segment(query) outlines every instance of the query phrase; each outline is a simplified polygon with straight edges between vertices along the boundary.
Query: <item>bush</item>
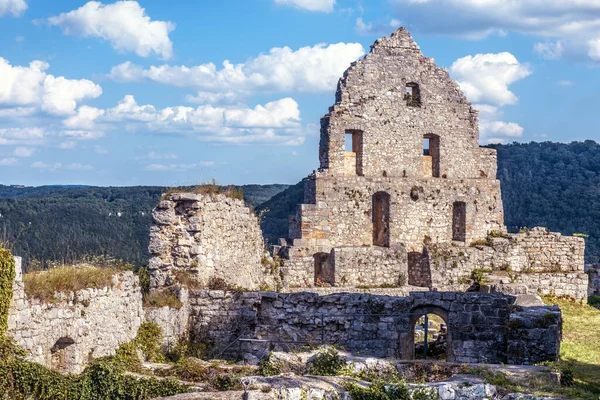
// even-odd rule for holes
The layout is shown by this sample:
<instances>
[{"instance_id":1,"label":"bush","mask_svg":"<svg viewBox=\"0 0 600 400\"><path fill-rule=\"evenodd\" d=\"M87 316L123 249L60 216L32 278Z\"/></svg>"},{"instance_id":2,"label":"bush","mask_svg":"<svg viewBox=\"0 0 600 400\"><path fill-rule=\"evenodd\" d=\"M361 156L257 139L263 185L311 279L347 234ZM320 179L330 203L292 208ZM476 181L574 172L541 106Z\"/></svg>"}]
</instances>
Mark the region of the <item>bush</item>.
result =
<instances>
[{"instance_id":1,"label":"bush","mask_svg":"<svg viewBox=\"0 0 600 400\"><path fill-rule=\"evenodd\" d=\"M8 327L8 313L13 294L13 284L15 277L15 263L13 255L9 250L5 249L0 246L0 336L3 336Z\"/></svg>"},{"instance_id":2,"label":"bush","mask_svg":"<svg viewBox=\"0 0 600 400\"><path fill-rule=\"evenodd\" d=\"M600 305L600 295L593 295L588 297L588 304L593 306Z\"/></svg>"},{"instance_id":3,"label":"bush","mask_svg":"<svg viewBox=\"0 0 600 400\"><path fill-rule=\"evenodd\" d=\"M368 388L364 388L354 383L348 384L345 388L353 400L411 400L410 391L405 383L398 383L393 385L389 385L383 381L377 381ZM419 397L420 400L424 400L427 398Z\"/></svg>"},{"instance_id":4,"label":"bush","mask_svg":"<svg viewBox=\"0 0 600 400\"><path fill-rule=\"evenodd\" d=\"M260 363L259 366L259 370L262 376L272 376L279 375L281 372L281 366L278 364L271 361L271 356L272 352L271 352L268 357L264 358Z\"/></svg>"},{"instance_id":5,"label":"bush","mask_svg":"<svg viewBox=\"0 0 600 400\"><path fill-rule=\"evenodd\" d=\"M338 351L333 346L324 346L307 362L307 371L309 375L328 376L334 376L339 375L346 363L344 358L340 356Z\"/></svg>"},{"instance_id":6,"label":"bush","mask_svg":"<svg viewBox=\"0 0 600 400\"><path fill-rule=\"evenodd\" d=\"M25 291L28 297L32 298L36 298L44 302L51 301L57 293L69 293L88 288L100 288L112 286L112 277L123 271L115 268L102 268L82 266L60 266L47 271L27 273L23 275L23 279Z\"/></svg>"}]
</instances>

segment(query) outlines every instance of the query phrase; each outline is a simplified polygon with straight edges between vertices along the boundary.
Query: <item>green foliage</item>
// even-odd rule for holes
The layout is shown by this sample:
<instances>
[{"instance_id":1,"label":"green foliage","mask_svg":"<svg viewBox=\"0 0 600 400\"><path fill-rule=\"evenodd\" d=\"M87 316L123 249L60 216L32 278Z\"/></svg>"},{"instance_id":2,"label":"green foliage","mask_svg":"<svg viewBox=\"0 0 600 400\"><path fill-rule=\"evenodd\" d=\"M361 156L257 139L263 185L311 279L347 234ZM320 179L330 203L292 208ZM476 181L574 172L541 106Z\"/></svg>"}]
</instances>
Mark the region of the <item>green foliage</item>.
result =
<instances>
[{"instance_id":1,"label":"green foliage","mask_svg":"<svg viewBox=\"0 0 600 400\"><path fill-rule=\"evenodd\" d=\"M15 263L13 255L9 250L2 248L1 243L0 244L0 337L4 335L8 327L8 313L13 294L13 284L15 277Z\"/></svg>"},{"instance_id":2,"label":"green foliage","mask_svg":"<svg viewBox=\"0 0 600 400\"><path fill-rule=\"evenodd\" d=\"M0 362L0 397L16 400L143 400L161 396L168 396L189 391L187 387L171 379L159 380L155 378L140 378L124 374L124 370L117 362L109 358L97 360L91 364L79 375L63 375L40 365L15 358L8 362Z\"/></svg>"},{"instance_id":3,"label":"green foliage","mask_svg":"<svg viewBox=\"0 0 600 400\"><path fill-rule=\"evenodd\" d=\"M486 273L483 269L479 268L475 268L471 273L471 278L476 284L481 285L486 283Z\"/></svg>"},{"instance_id":4,"label":"green foliage","mask_svg":"<svg viewBox=\"0 0 600 400\"><path fill-rule=\"evenodd\" d=\"M210 183L198 185L182 189L183 188L170 188L162 195L161 199L163 200L168 199L171 194L176 193L180 193L184 192L189 193L211 195L217 195L219 194L224 195L233 199L243 200L243 189L232 185L224 186L217 185L216 181L213 179Z\"/></svg>"},{"instance_id":5,"label":"green foliage","mask_svg":"<svg viewBox=\"0 0 600 400\"><path fill-rule=\"evenodd\" d=\"M405 383L396 383L392 385L388 385L385 381L378 381L373 383L370 387L366 388L353 383L346 385L345 389L350 395L353 400L411 400L411 396L408 387ZM420 400L426 400L427 398L421 396Z\"/></svg>"},{"instance_id":6,"label":"green foliage","mask_svg":"<svg viewBox=\"0 0 600 400\"><path fill-rule=\"evenodd\" d=\"M137 276L138 276L141 289L142 293L145 297L150 291L150 277L149 270L145 267L140 267L136 272Z\"/></svg>"},{"instance_id":7,"label":"green foliage","mask_svg":"<svg viewBox=\"0 0 600 400\"><path fill-rule=\"evenodd\" d=\"M346 363L345 359L341 357L338 351L333 346L323 346L307 363L307 371L309 375L326 376L335 376L340 374L341 370L345 367Z\"/></svg>"},{"instance_id":8,"label":"green foliage","mask_svg":"<svg viewBox=\"0 0 600 400\"><path fill-rule=\"evenodd\" d=\"M600 305L600 295L593 295L588 297L588 304L593 306Z\"/></svg>"},{"instance_id":9,"label":"green foliage","mask_svg":"<svg viewBox=\"0 0 600 400\"><path fill-rule=\"evenodd\" d=\"M157 362L161 362L165 360L164 356L161 352L161 340L163 335L162 328L155 323L151 322L144 322L139 329L135 341L148 361Z\"/></svg>"},{"instance_id":10,"label":"green foliage","mask_svg":"<svg viewBox=\"0 0 600 400\"><path fill-rule=\"evenodd\" d=\"M272 376L279 375L281 372L281 366L277 363L273 362L271 359L272 352L271 352L268 357L264 358L260 363L259 366L259 370L262 376Z\"/></svg>"}]
</instances>

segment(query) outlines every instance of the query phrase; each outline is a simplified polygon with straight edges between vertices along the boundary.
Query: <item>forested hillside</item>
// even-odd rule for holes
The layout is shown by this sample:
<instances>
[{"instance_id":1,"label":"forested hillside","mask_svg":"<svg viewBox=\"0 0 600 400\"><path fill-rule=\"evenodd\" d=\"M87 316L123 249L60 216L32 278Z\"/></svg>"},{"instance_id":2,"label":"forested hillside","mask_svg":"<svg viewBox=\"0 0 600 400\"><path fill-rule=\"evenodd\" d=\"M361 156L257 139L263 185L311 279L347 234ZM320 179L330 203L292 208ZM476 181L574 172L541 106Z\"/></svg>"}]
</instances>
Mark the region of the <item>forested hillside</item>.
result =
<instances>
[{"instance_id":1,"label":"forested hillside","mask_svg":"<svg viewBox=\"0 0 600 400\"><path fill-rule=\"evenodd\" d=\"M139 266L147 263L148 255L147 250L151 220L151 211L167 188L163 187L68 187L54 186L34 187L0 186L0 240L8 243L14 253L23 257L27 267L33 259L41 261L42 267L47 261L56 260L69 262L87 255L104 255L119 258L133 263ZM286 185L247 185L241 187L244 193L244 200L252 206L262 203L288 186Z\"/></svg>"},{"instance_id":2,"label":"forested hillside","mask_svg":"<svg viewBox=\"0 0 600 400\"><path fill-rule=\"evenodd\" d=\"M151 211L167 187L76 187L50 186L32 188L0 185L0 240L9 241L15 253L24 257L27 264L31 259L72 261L86 255L108 255L141 265L147 262L148 233L151 222ZM498 176L502 183L506 223L512 232L522 227L543 226L570 235L574 233L587 234L586 262L600 262L600 145L592 141L567 144L550 142L491 146L497 149L499 165ZM303 185L301 181L298 185L242 185L245 201L262 213L262 229L269 243L276 243L278 237L287 237L288 217L295 213L296 205L303 201Z\"/></svg>"}]
</instances>

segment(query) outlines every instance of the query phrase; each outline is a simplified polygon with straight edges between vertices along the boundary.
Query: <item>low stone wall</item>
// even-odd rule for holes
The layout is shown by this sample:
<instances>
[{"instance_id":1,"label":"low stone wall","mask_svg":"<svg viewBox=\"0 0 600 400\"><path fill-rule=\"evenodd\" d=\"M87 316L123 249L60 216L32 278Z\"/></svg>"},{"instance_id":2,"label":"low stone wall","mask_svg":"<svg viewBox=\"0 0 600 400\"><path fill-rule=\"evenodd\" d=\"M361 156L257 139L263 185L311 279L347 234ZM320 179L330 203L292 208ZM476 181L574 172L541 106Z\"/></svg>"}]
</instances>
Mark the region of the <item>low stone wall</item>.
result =
<instances>
[{"instance_id":1,"label":"low stone wall","mask_svg":"<svg viewBox=\"0 0 600 400\"><path fill-rule=\"evenodd\" d=\"M174 348L180 340L186 340L189 336L189 316L190 312L189 301L189 294L187 288L174 288L177 292L177 296L182 305L181 308L173 308L168 306L158 307L144 306L145 320L156 324L161 327L163 336L163 341L162 345L165 350L170 350Z\"/></svg>"},{"instance_id":2,"label":"low stone wall","mask_svg":"<svg viewBox=\"0 0 600 400\"><path fill-rule=\"evenodd\" d=\"M113 277L112 286L99 289L86 289L68 294L59 294L52 303L43 303L36 299L27 299L22 278L20 258L17 264L17 277L14 284L14 292L9 313L8 334L29 353L28 359L59 371L73 373L81 372L87 363L94 359L114 354L119 345L134 339L143 320L142 297L138 279L132 272L124 272Z\"/></svg>"},{"instance_id":3,"label":"low stone wall","mask_svg":"<svg viewBox=\"0 0 600 400\"><path fill-rule=\"evenodd\" d=\"M329 264L334 266L334 278L333 285L342 287L351 286L362 286L375 287L383 285L392 286L402 286L406 285L408 278L408 272L407 255L406 250L401 245L394 249L382 247L349 247L333 248L329 256Z\"/></svg>"},{"instance_id":4,"label":"low stone wall","mask_svg":"<svg viewBox=\"0 0 600 400\"><path fill-rule=\"evenodd\" d=\"M219 278L230 284L247 289L258 289L263 283L275 288L278 274L272 274L267 265L263 265L263 257L269 258L265 253L264 243L257 217L244 204L242 200L233 199L221 194L211 194L175 193L160 202L153 211L154 226L151 226L149 250L151 257L149 261L152 288L172 285L176 283L182 273L206 288L211 278Z\"/></svg>"},{"instance_id":5,"label":"low stone wall","mask_svg":"<svg viewBox=\"0 0 600 400\"><path fill-rule=\"evenodd\" d=\"M414 359L414 324L425 313L433 313L442 317L448 325L448 360L457 362L492 363L507 363L509 337L513 345L533 346L546 350L537 354L512 354L511 363L527 364L556 359L559 351L556 344L548 343L549 338L559 337L560 319L549 325L529 335L520 343L518 334L513 334L509 323L515 297L497 293L416 292L406 297L397 297L346 293L321 296L315 293L274 293L256 292L238 293L200 290L190 292L190 330L197 340L209 344L215 356L239 356L246 353L262 356L272 349L293 349L309 343L317 345L322 343L335 344L355 353L404 359ZM545 309L555 318L561 312L555 307L538 307L538 313L543 314ZM238 338L267 340L271 343L244 341L240 344ZM521 313L528 309L516 308ZM542 316L546 322L551 318ZM278 343L286 341L297 343Z\"/></svg>"},{"instance_id":6,"label":"low stone wall","mask_svg":"<svg viewBox=\"0 0 600 400\"><path fill-rule=\"evenodd\" d=\"M560 347L562 320L561 312L557 305L552 307L516 307L510 315L507 354L509 364L534 364L539 362L539 360L558 361L558 355L560 351Z\"/></svg>"},{"instance_id":7,"label":"low stone wall","mask_svg":"<svg viewBox=\"0 0 600 400\"><path fill-rule=\"evenodd\" d=\"M588 275L589 279L588 292L588 296L596 295L600 295L600 264L596 264L592 265L586 265L586 272Z\"/></svg>"},{"instance_id":8,"label":"low stone wall","mask_svg":"<svg viewBox=\"0 0 600 400\"><path fill-rule=\"evenodd\" d=\"M582 238L563 236L559 233L548 232L545 228L535 228L526 232L488 239L487 243L483 244L474 243L470 246L459 246L455 244L428 245L425 260L431 272L431 287L440 290L450 290L470 279L473 270L482 269L492 274L502 274L513 283L527 285L529 293L550 294L569 297L579 300L587 300L588 278L584 271L584 257L585 243Z\"/></svg>"}]
</instances>

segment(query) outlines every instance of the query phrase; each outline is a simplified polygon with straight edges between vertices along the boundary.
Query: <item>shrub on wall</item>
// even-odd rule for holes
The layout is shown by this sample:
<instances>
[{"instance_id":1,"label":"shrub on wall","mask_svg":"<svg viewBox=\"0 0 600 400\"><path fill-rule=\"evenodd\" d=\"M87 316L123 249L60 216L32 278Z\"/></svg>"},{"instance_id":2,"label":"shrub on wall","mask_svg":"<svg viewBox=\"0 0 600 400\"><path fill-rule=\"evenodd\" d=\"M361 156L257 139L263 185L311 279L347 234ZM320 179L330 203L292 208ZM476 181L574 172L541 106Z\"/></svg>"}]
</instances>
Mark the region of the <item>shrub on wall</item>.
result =
<instances>
[{"instance_id":1,"label":"shrub on wall","mask_svg":"<svg viewBox=\"0 0 600 400\"><path fill-rule=\"evenodd\" d=\"M0 243L0 336L2 336L6 331L8 327L8 313L13 293L13 284L15 277L15 262L12 253L8 250L3 248Z\"/></svg>"}]
</instances>

